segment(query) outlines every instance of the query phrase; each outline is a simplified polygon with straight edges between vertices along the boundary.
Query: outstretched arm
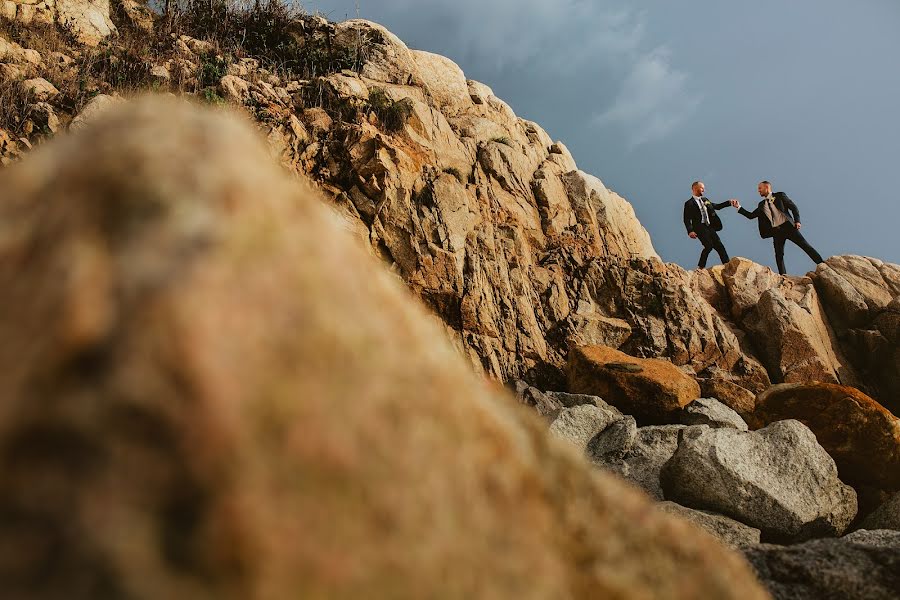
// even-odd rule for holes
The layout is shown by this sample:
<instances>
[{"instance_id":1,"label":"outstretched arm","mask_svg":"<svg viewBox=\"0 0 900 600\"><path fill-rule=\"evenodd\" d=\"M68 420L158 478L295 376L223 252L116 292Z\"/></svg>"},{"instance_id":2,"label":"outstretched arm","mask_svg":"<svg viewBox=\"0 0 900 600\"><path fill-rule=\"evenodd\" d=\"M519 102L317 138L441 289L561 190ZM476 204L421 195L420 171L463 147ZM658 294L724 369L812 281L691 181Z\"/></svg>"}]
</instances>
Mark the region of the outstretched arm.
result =
<instances>
[{"instance_id":1,"label":"outstretched arm","mask_svg":"<svg viewBox=\"0 0 900 600\"><path fill-rule=\"evenodd\" d=\"M714 203L712 204L713 208L717 210L721 210L732 205L731 201L729 200L730 201L726 201L719 203Z\"/></svg>"},{"instance_id":2,"label":"outstretched arm","mask_svg":"<svg viewBox=\"0 0 900 600\"><path fill-rule=\"evenodd\" d=\"M739 214L740 214L749 219L755 219L759 216L760 212L759 206L752 212L748 211L742 207L738 204L737 206Z\"/></svg>"}]
</instances>

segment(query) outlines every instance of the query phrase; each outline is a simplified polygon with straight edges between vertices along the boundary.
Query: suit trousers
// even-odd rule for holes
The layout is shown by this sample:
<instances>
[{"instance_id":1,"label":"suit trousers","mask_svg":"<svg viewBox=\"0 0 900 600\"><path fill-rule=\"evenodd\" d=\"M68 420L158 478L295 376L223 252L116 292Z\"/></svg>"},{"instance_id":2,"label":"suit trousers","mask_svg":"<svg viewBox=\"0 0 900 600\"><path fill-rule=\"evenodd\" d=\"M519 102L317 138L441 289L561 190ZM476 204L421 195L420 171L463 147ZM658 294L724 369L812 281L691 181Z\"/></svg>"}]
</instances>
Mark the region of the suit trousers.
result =
<instances>
[{"instance_id":1,"label":"suit trousers","mask_svg":"<svg viewBox=\"0 0 900 600\"><path fill-rule=\"evenodd\" d=\"M706 267L708 257L712 250L716 250L723 265L729 261L729 257L727 252L716 231L709 227L701 225L696 231L697 235L703 246L698 265L701 269Z\"/></svg>"},{"instance_id":2,"label":"suit trousers","mask_svg":"<svg viewBox=\"0 0 900 600\"><path fill-rule=\"evenodd\" d=\"M784 263L784 249L786 241L790 240L800 248L817 264L824 261L820 254L808 243L800 232L790 223L785 223L774 230L773 235L773 239L774 249L777 267L780 274L785 275L786 271Z\"/></svg>"}]
</instances>

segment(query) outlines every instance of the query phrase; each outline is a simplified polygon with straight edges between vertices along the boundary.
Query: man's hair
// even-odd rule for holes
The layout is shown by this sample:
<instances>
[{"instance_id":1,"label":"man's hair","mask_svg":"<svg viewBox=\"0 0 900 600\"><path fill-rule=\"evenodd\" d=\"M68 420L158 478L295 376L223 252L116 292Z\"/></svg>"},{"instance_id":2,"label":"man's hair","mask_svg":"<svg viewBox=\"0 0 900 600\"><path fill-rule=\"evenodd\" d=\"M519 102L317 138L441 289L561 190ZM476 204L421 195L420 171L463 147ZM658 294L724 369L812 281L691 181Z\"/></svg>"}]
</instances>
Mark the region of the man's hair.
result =
<instances>
[{"instance_id":1,"label":"man's hair","mask_svg":"<svg viewBox=\"0 0 900 600\"><path fill-rule=\"evenodd\" d=\"M771 186L771 183L769 181L765 180L764 180L759 183Z\"/></svg>"},{"instance_id":2,"label":"man's hair","mask_svg":"<svg viewBox=\"0 0 900 600\"><path fill-rule=\"evenodd\" d=\"M692 190L697 187L700 183L703 183L699 180L696 180L698 181L694 181L691 185L691 188Z\"/></svg>"}]
</instances>

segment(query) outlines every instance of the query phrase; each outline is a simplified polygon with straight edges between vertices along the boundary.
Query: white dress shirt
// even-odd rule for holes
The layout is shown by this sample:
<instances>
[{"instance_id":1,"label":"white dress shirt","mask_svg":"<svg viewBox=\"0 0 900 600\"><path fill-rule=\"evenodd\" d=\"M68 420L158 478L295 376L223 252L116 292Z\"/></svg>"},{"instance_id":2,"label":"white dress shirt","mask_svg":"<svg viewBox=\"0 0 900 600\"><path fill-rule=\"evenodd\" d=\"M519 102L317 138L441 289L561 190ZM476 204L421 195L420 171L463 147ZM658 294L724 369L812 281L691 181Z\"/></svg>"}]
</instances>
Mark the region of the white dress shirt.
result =
<instances>
[{"instance_id":1,"label":"white dress shirt","mask_svg":"<svg viewBox=\"0 0 900 600\"><path fill-rule=\"evenodd\" d=\"M697 204L700 209L701 213L701 220L703 224L710 225L710 222L706 206L701 197L692 196L694 200Z\"/></svg>"}]
</instances>

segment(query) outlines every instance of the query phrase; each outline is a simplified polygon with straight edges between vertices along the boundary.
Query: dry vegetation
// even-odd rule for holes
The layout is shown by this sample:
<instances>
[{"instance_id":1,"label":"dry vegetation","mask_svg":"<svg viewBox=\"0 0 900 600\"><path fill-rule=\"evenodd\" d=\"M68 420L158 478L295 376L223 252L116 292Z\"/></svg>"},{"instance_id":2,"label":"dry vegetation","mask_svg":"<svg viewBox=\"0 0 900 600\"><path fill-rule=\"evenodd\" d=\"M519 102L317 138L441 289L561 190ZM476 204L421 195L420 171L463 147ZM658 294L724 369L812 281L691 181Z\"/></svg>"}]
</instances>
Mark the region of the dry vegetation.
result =
<instances>
[{"instance_id":1,"label":"dry vegetation","mask_svg":"<svg viewBox=\"0 0 900 600\"><path fill-rule=\"evenodd\" d=\"M328 36L307 34L308 16L299 8L279 0L268 0L247 3L230 0L187 0L169 3L162 14L152 14L153 24L152 33L135 27L121 9L114 11L112 17L120 33L96 48L77 47L54 26L0 24L0 35L27 48L37 50L45 60L39 73L25 70L17 77L0 77L0 128L16 136L40 135L48 132L32 131L29 119L29 101L21 81L36 76L45 78L61 92L52 101L62 120L76 113L96 94L128 94L148 90L196 95L212 103L223 102L216 87L231 65L245 59L258 61L261 73L274 75L286 81L307 80L358 66L358 57L344 49L334 49ZM183 35L204 42L197 61L183 60ZM166 65L166 77L152 70L158 65Z\"/></svg>"}]
</instances>

